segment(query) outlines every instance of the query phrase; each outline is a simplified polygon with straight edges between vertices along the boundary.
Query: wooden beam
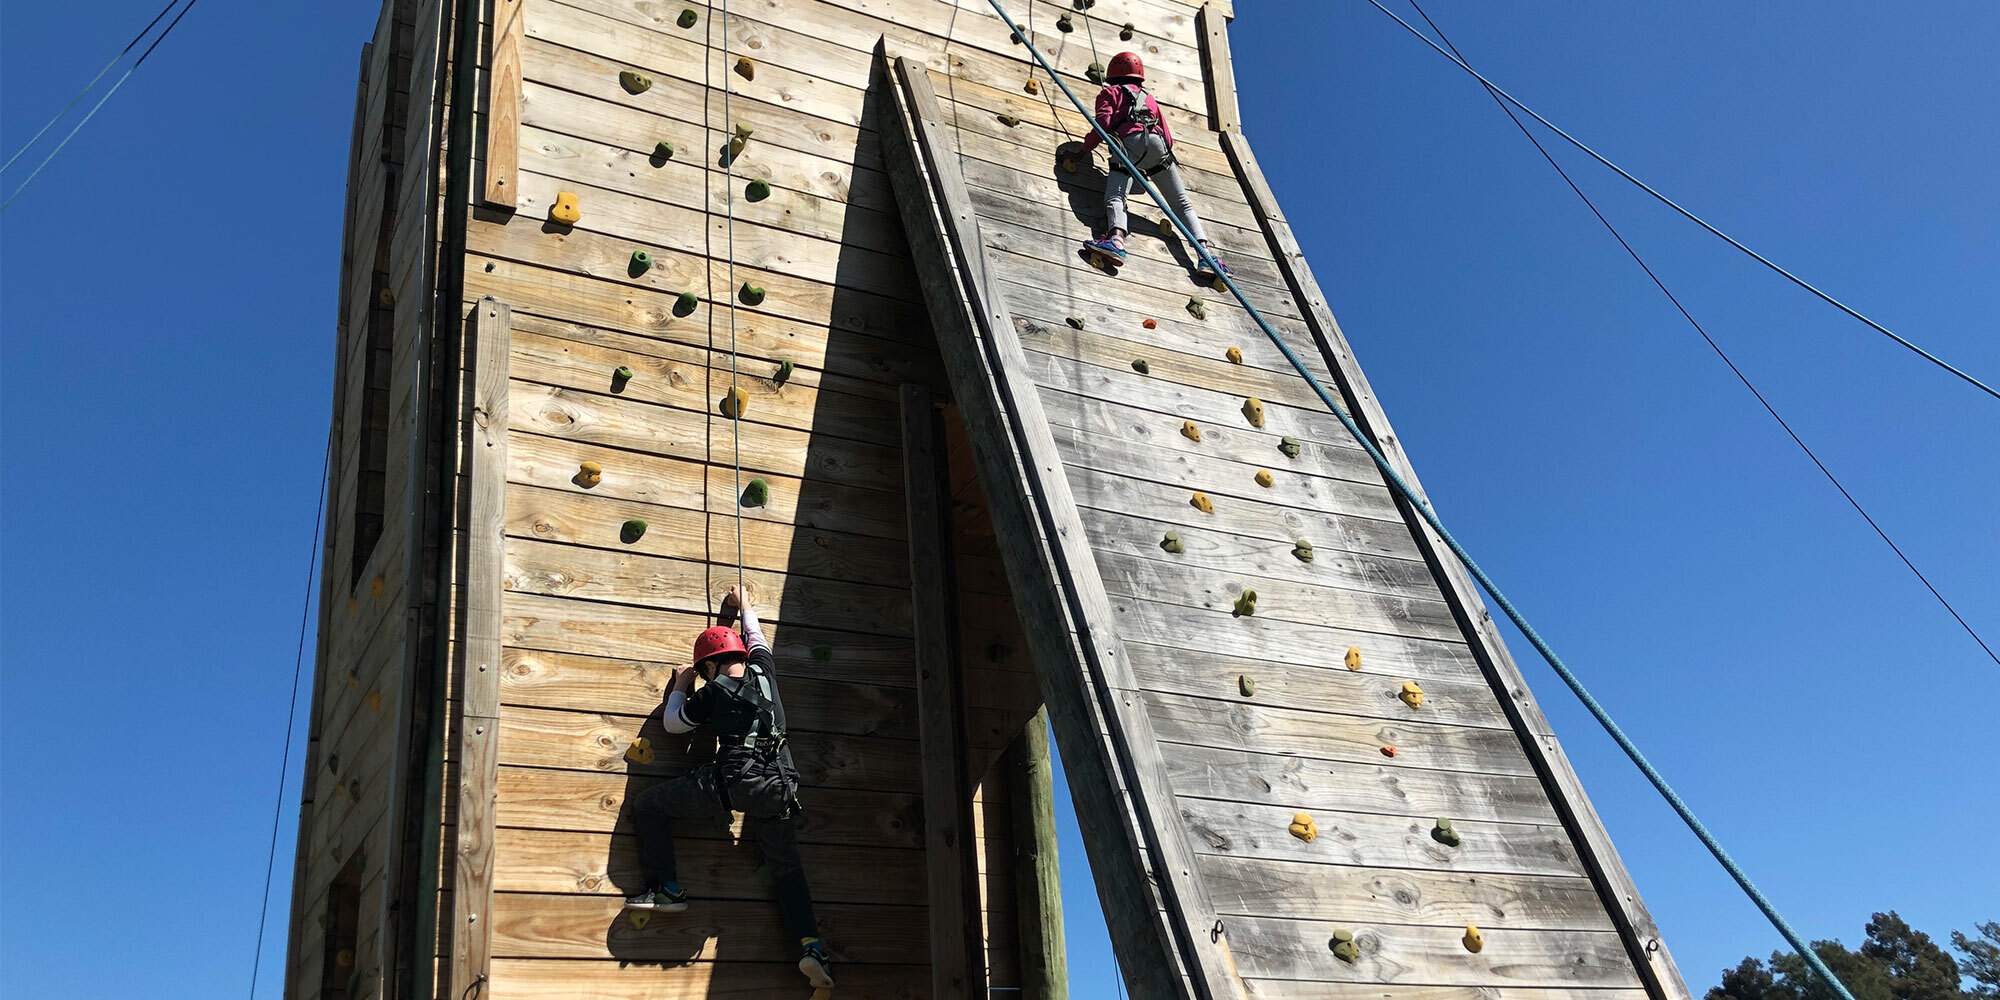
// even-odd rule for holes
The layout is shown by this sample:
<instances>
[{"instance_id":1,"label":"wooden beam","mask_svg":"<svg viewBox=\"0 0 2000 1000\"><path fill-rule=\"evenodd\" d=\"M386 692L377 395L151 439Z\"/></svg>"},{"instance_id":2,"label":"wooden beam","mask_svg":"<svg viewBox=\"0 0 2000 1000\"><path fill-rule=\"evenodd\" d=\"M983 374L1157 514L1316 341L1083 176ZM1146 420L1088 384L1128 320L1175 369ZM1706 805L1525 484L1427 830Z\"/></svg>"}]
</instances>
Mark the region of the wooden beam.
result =
<instances>
[{"instance_id":1,"label":"wooden beam","mask_svg":"<svg viewBox=\"0 0 2000 1000\"><path fill-rule=\"evenodd\" d=\"M1025 377L1026 365L1011 317L993 282L983 236L928 76L919 65L883 54L880 64L887 81L883 149L941 350L974 441L981 480L1003 545L1007 573L1026 628L1058 737L1076 756L1068 775L1112 934L1133 994L1150 997L1238 998L1244 995L1226 934L1205 897L1148 720L1137 699L1105 594L1036 389Z\"/></svg>"},{"instance_id":2,"label":"wooden beam","mask_svg":"<svg viewBox=\"0 0 2000 1000\"><path fill-rule=\"evenodd\" d=\"M502 660L505 500L507 466L508 363L512 313L508 305L488 297L477 304L469 362L474 382L467 467L468 495L465 590L456 689L459 697L457 753L459 787L452 906L450 983L440 994L456 996L487 977L492 952L495 807L499 753L500 677Z\"/></svg>"},{"instance_id":3,"label":"wooden beam","mask_svg":"<svg viewBox=\"0 0 2000 1000\"><path fill-rule=\"evenodd\" d=\"M519 135L521 122L522 74L521 52L524 27L522 8L527 0L490 0L492 7L488 22L491 26L488 43L485 105L487 109L485 143L484 176L481 199L483 204L511 210L516 207L518 194Z\"/></svg>"},{"instance_id":4,"label":"wooden beam","mask_svg":"<svg viewBox=\"0 0 2000 1000\"><path fill-rule=\"evenodd\" d=\"M1240 114L1227 34L1227 25L1232 15L1227 4L1211 0L1197 14L1197 34L1200 40L1203 73L1207 94L1207 105L1210 127L1217 132L1241 132Z\"/></svg>"},{"instance_id":5,"label":"wooden beam","mask_svg":"<svg viewBox=\"0 0 2000 1000\"><path fill-rule=\"evenodd\" d=\"M1470 574L1415 509L1399 496L1396 500L1424 558L1432 568L1479 665L1499 701L1617 925L1617 930L1650 995L1663 1000L1689 1000L1690 994L1605 829L1554 736L1536 733L1541 716L1518 665L1513 661ZM1327 304L1246 138L1239 132L1223 133L1222 143L1261 222L1275 258L1353 418L1424 504L1430 503L1383 410Z\"/></svg>"},{"instance_id":6,"label":"wooden beam","mask_svg":"<svg viewBox=\"0 0 2000 1000\"><path fill-rule=\"evenodd\" d=\"M1068 977L1057 845L1047 709L1039 709L1003 755L1013 821L1015 878L1021 961L1021 1000L1068 1000Z\"/></svg>"},{"instance_id":7,"label":"wooden beam","mask_svg":"<svg viewBox=\"0 0 2000 1000\"><path fill-rule=\"evenodd\" d=\"M977 881L971 839L970 791L965 778L966 737L955 649L949 542L949 493L943 472L945 458L931 394L922 385L904 384L900 389L904 491L908 524L912 628L918 679L918 726L921 751L932 995L940 1000L962 1000L984 994L983 936L977 911Z\"/></svg>"}]
</instances>

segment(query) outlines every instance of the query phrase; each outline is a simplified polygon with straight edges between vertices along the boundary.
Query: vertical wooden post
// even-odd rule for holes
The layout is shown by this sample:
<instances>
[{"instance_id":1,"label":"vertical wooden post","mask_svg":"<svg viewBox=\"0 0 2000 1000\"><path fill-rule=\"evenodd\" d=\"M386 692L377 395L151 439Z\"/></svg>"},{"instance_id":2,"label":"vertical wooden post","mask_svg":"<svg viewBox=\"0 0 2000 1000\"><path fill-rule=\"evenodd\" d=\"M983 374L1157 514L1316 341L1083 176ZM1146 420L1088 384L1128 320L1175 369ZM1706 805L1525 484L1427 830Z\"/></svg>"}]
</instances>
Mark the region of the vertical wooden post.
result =
<instances>
[{"instance_id":1,"label":"vertical wooden post","mask_svg":"<svg viewBox=\"0 0 2000 1000\"><path fill-rule=\"evenodd\" d=\"M952 579L950 567L948 492L937 412L926 387L905 383L900 392L905 494L912 593L913 634L916 663L933 995L936 1000L969 1000L986 996L983 948L966 769L965 730L953 634Z\"/></svg>"},{"instance_id":2,"label":"vertical wooden post","mask_svg":"<svg viewBox=\"0 0 2000 1000\"><path fill-rule=\"evenodd\" d=\"M501 657L509 359L511 307L488 296L475 305L471 359L474 382L467 474L469 499L465 550L467 563L457 688L460 698L457 741L459 799L453 892L449 988L440 995L459 996L487 976L491 957L493 876L499 685Z\"/></svg>"},{"instance_id":3,"label":"vertical wooden post","mask_svg":"<svg viewBox=\"0 0 2000 1000\"><path fill-rule=\"evenodd\" d=\"M1015 875L1021 975L1022 1000L1068 1000L1068 979L1047 713L1046 707L1040 709L1010 744L1001 760L1009 783L1015 848Z\"/></svg>"},{"instance_id":4,"label":"vertical wooden post","mask_svg":"<svg viewBox=\"0 0 2000 1000\"><path fill-rule=\"evenodd\" d=\"M1231 15L1226 4L1210 1L1197 12L1197 33L1200 43L1203 75L1206 86L1209 121L1211 129L1218 132L1241 131L1241 120L1226 28Z\"/></svg>"},{"instance_id":5,"label":"vertical wooden post","mask_svg":"<svg viewBox=\"0 0 2000 1000\"><path fill-rule=\"evenodd\" d=\"M521 46L524 32L522 10L525 0L491 0L491 8L487 84L485 98L487 113L482 203L508 209L516 208L518 193L518 144L522 90Z\"/></svg>"}]
</instances>

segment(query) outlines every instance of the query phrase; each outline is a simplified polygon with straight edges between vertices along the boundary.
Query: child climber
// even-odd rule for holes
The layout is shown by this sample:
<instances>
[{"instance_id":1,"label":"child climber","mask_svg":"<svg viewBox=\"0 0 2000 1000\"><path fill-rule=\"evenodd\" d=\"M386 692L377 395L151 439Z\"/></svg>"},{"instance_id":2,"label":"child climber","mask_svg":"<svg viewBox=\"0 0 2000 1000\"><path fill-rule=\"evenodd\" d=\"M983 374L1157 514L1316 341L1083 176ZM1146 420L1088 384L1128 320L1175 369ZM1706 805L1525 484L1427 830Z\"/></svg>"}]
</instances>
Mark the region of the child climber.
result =
<instances>
[{"instance_id":1,"label":"child climber","mask_svg":"<svg viewBox=\"0 0 2000 1000\"><path fill-rule=\"evenodd\" d=\"M1105 85L1096 98L1095 117L1105 132L1115 136L1132 163L1157 185L1162 194L1172 202L1191 233L1227 273L1206 234L1177 170L1171 132L1156 100L1143 87L1144 67L1138 54L1123 51L1111 58ZM1135 182L1115 155L1106 176L1104 195L1105 228L1083 244L1081 254L1093 263L1115 270L1127 256L1124 245L1128 232L1127 195ZM1079 148L1063 155L1088 157L1102 139L1102 134L1093 129ZM1197 273L1207 279L1215 277L1206 264L1196 261Z\"/></svg>"},{"instance_id":2,"label":"child climber","mask_svg":"<svg viewBox=\"0 0 2000 1000\"><path fill-rule=\"evenodd\" d=\"M691 665L676 671L660 714L668 733L686 733L703 724L713 726L717 741L716 760L638 794L632 803L645 889L625 902L629 909L678 912L688 909L688 896L678 883L672 820L715 820L734 810L745 813L745 833L757 844L774 878L778 905L788 932L800 941L799 967L815 987L833 987L830 954L819 936L808 884L800 859L795 824L802 811L797 796L799 778L786 742L785 715L774 677L775 658L763 635L747 588L732 587L725 599L718 624L697 636ZM740 614L742 635L726 623Z\"/></svg>"}]
</instances>

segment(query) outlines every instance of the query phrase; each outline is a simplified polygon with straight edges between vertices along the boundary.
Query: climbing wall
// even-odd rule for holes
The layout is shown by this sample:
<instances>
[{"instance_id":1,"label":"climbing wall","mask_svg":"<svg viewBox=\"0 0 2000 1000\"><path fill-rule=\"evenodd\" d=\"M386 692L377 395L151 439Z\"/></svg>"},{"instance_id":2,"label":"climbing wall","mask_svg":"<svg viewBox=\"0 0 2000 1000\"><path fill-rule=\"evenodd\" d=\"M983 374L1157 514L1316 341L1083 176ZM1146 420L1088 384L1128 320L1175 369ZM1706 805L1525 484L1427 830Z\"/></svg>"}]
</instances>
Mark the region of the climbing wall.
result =
<instances>
[{"instance_id":1,"label":"climbing wall","mask_svg":"<svg viewBox=\"0 0 2000 1000\"><path fill-rule=\"evenodd\" d=\"M1145 196L1135 196L1131 259L1114 278L1085 264L1074 250L1101 219L1102 166L1060 167L1056 150L1089 128L1021 49L991 46L1007 32L991 14L966 9L948 67L921 51L888 48L884 65L899 117L882 131L949 372L986 461L986 493L1016 492L1029 499L999 530L1018 588L1050 585L1065 592L1045 626L1074 639L1037 650L1045 674L1077 673L1066 731L1060 692L1049 687L1064 755L1097 755L1124 794L1094 805L1078 794L1087 837L1124 837L1136 859L1093 853L1102 893L1109 863L1138 865L1150 896L1105 898L1134 995L1284 997L1510 994L1685 997L1686 991L1551 733L1459 569L1393 497L1381 473L1225 289L1192 280L1190 253ZM1209 234L1246 292L1318 378L1356 409L1386 450L1405 461L1237 127L1220 12L1169 17L1161 4L1103 1L1052 30L1043 4L1029 33L1088 100L1086 23L1101 54L1138 47L1178 143L1175 155ZM1154 29L1139 43L1106 40L1128 19Z\"/></svg>"}]
</instances>

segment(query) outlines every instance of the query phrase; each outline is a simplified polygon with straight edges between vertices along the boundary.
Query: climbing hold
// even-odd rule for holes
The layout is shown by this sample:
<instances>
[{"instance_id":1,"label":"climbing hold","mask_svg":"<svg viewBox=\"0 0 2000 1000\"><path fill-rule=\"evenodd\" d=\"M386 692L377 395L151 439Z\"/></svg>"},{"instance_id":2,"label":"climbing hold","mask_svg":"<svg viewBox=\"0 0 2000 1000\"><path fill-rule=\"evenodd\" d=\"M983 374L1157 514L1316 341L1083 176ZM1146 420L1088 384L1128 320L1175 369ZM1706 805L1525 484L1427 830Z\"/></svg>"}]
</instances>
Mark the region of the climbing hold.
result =
<instances>
[{"instance_id":1,"label":"climbing hold","mask_svg":"<svg viewBox=\"0 0 2000 1000\"><path fill-rule=\"evenodd\" d=\"M1079 11L1083 11L1094 7L1096 0L1072 0L1072 6Z\"/></svg>"},{"instance_id":2,"label":"climbing hold","mask_svg":"<svg viewBox=\"0 0 2000 1000\"><path fill-rule=\"evenodd\" d=\"M764 300L766 292L764 288L746 281L739 290L739 298L746 305L755 306L761 304Z\"/></svg>"},{"instance_id":3,"label":"climbing hold","mask_svg":"<svg viewBox=\"0 0 2000 1000\"><path fill-rule=\"evenodd\" d=\"M1149 330L1156 329L1158 325L1157 320L1152 318L1146 318L1142 320L1142 328Z\"/></svg>"},{"instance_id":4,"label":"climbing hold","mask_svg":"<svg viewBox=\"0 0 2000 1000\"><path fill-rule=\"evenodd\" d=\"M1080 317L1074 316L1070 316L1065 319L1066 324L1074 329L1079 330L1085 329L1085 321Z\"/></svg>"},{"instance_id":5,"label":"climbing hold","mask_svg":"<svg viewBox=\"0 0 2000 1000\"><path fill-rule=\"evenodd\" d=\"M1280 451L1290 458L1299 458L1303 446L1297 438L1289 436L1283 436L1278 447Z\"/></svg>"},{"instance_id":6,"label":"climbing hold","mask_svg":"<svg viewBox=\"0 0 2000 1000\"><path fill-rule=\"evenodd\" d=\"M1249 423L1254 427L1260 428L1264 426L1264 408L1261 400L1255 397L1251 397L1246 400L1241 409Z\"/></svg>"},{"instance_id":7,"label":"climbing hold","mask_svg":"<svg viewBox=\"0 0 2000 1000\"><path fill-rule=\"evenodd\" d=\"M1059 16L1056 26L1058 31L1064 33L1071 33L1074 29L1074 24L1069 14L1064 14Z\"/></svg>"},{"instance_id":8,"label":"climbing hold","mask_svg":"<svg viewBox=\"0 0 2000 1000\"><path fill-rule=\"evenodd\" d=\"M385 579L383 575L378 574L370 580L370 595L374 598L379 598L383 595L385 588Z\"/></svg>"},{"instance_id":9,"label":"climbing hold","mask_svg":"<svg viewBox=\"0 0 2000 1000\"><path fill-rule=\"evenodd\" d=\"M1150 364L1144 359L1135 359L1130 363L1133 370L1142 375L1150 373Z\"/></svg>"},{"instance_id":10,"label":"climbing hold","mask_svg":"<svg viewBox=\"0 0 2000 1000\"><path fill-rule=\"evenodd\" d=\"M621 85L629 94L637 95L649 90L653 83L652 78L648 75L630 70L624 70L619 73L619 80Z\"/></svg>"},{"instance_id":11,"label":"climbing hold","mask_svg":"<svg viewBox=\"0 0 2000 1000\"><path fill-rule=\"evenodd\" d=\"M1299 561L1311 563L1314 559L1314 549L1310 541L1305 539L1297 539L1292 553Z\"/></svg>"},{"instance_id":12,"label":"climbing hold","mask_svg":"<svg viewBox=\"0 0 2000 1000\"><path fill-rule=\"evenodd\" d=\"M1024 38L1027 28L1023 25L1016 22L1013 27L1010 40L1015 44L1021 44Z\"/></svg>"},{"instance_id":13,"label":"climbing hold","mask_svg":"<svg viewBox=\"0 0 2000 1000\"><path fill-rule=\"evenodd\" d=\"M1309 814L1302 812L1296 813L1288 827L1288 832L1293 836L1305 842L1309 843L1315 840L1318 834L1316 824Z\"/></svg>"},{"instance_id":14,"label":"climbing hold","mask_svg":"<svg viewBox=\"0 0 2000 1000\"><path fill-rule=\"evenodd\" d=\"M773 383L779 386L786 384L793 375L795 368L794 362L789 359L781 359L778 367L772 377Z\"/></svg>"},{"instance_id":15,"label":"climbing hold","mask_svg":"<svg viewBox=\"0 0 2000 1000\"><path fill-rule=\"evenodd\" d=\"M378 691L370 691L365 699L367 706L371 712L380 713L383 702L382 694Z\"/></svg>"},{"instance_id":16,"label":"climbing hold","mask_svg":"<svg viewBox=\"0 0 2000 1000\"><path fill-rule=\"evenodd\" d=\"M1182 436L1194 442L1200 442L1202 439L1202 434L1198 426L1191 420L1184 420L1183 424L1180 430Z\"/></svg>"},{"instance_id":17,"label":"climbing hold","mask_svg":"<svg viewBox=\"0 0 2000 1000\"><path fill-rule=\"evenodd\" d=\"M1126 23L1121 28L1119 35L1120 39L1128 41L1134 37L1136 30L1135 24L1131 23Z\"/></svg>"},{"instance_id":18,"label":"climbing hold","mask_svg":"<svg viewBox=\"0 0 2000 1000\"><path fill-rule=\"evenodd\" d=\"M1392 758L1396 757L1398 751L1396 746L1392 745L1383 745L1379 750L1385 757Z\"/></svg>"},{"instance_id":19,"label":"climbing hold","mask_svg":"<svg viewBox=\"0 0 2000 1000\"><path fill-rule=\"evenodd\" d=\"M648 523L640 519L630 519L621 524L620 539L627 544L635 543L643 537L648 528Z\"/></svg>"},{"instance_id":20,"label":"climbing hold","mask_svg":"<svg viewBox=\"0 0 2000 1000\"><path fill-rule=\"evenodd\" d=\"M1009 128L1017 127L1021 121L1018 117L1010 114L997 114L996 119Z\"/></svg>"},{"instance_id":21,"label":"climbing hold","mask_svg":"<svg viewBox=\"0 0 2000 1000\"><path fill-rule=\"evenodd\" d=\"M749 57L740 55L733 69L746 80L754 80L755 72L755 65Z\"/></svg>"},{"instance_id":22,"label":"climbing hold","mask_svg":"<svg viewBox=\"0 0 2000 1000\"><path fill-rule=\"evenodd\" d=\"M1244 363L1243 359L1243 355L1240 348L1236 346L1229 346L1225 352L1225 357L1230 363L1240 365Z\"/></svg>"},{"instance_id":23,"label":"climbing hold","mask_svg":"<svg viewBox=\"0 0 2000 1000\"><path fill-rule=\"evenodd\" d=\"M573 226L580 218L580 209L577 196L574 192L562 191L557 194L556 200L549 212L550 221L566 226Z\"/></svg>"},{"instance_id":24,"label":"climbing hold","mask_svg":"<svg viewBox=\"0 0 2000 1000\"><path fill-rule=\"evenodd\" d=\"M1237 617L1243 617L1254 616L1257 602L1257 592L1253 589L1245 588L1239 595L1234 603L1233 614Z\"/></svg>"},{"instance_id":25,"label":"climbing hold","mask_svg":"<svg viewBox=\"0 0 2000 1000\"><path fill-rule=\"evenodd\" d=\"M639 764L649 764L653 762L654 756L653 747L648 737L639 737L634 739L625 752L623 757L628 761Z\"/></svg>"},{"instance_id":26,"label":"climbing hold","mask_svg":"<svg viewBox=\"0 0 2000 1000\"><path fill-rule=\"evenodd\" d=\"M1403 683L1398 697L1413 710L1420 709L1424 700L1424 693L1418 683L1414 681L1409 681Z\"/></svg>"},{"instance_id":27,"label":"climbing hold","mask_svg":"<svg viewBox=\"0 0 2000 1000\"><path fill-rule=\"evenodd\" d=\"M740 499L740 505L746 507L762 507L768 502L770 490L768 482L761 478L753 478L744 489Z\"/></svg>"},{"instance_id":28,"label":"climbing hold","mask_svg":"<svg viewBox=\"0 0 2000 1000\"><path fill-rule=\"evenodd\" d=\"M653 263L649 253L644 250L635 250L632 254L628 268L628 273L635 278L649 270Z\"/></svg>"},{"instance_id":29,"label":"climbing hold","mask_svg":"<svg viewBox=\"0 0 2000 1000\"><path fill-rule=\"evenodd\" d=\"M1093 84L1102 85L1106 79L1106 70L1102 63L1092 62L1086 69L1086 76Z\"/></svg>"},{"instance_id":30,"label":"climbing hold","mask_svg":"<svg viewBox=\"0 0 2000 1000\"><path fill-rule=\"evenodd\" d=\"M684 29L688 29L694 27L698 19L697 13L692 9L684 9L680 14L677 20L678 26Z\"/></svg>"},{"instance_id":31,"label":"climbing hold","mask_svg":"<svg viewBox=\"0 0 2000 1000\"><path fill-rule=\"evenodd\" d=\"M1359 957L1359 949L1355 936L1351 930L1341 928L1333 931L1329 944L1330 949L1337 959L1350 964L1357 962Z\"/></svg>"},{"instance_id":32,"label":"climbing hold","mask_svg":"<svg viewBox=\"0 0 2000 1000\"><path fill-rule=\"evenodd\" d=\"M1214 510L1213 503L1207 495L1200 491L1196 491L1191 495L1190 504L1204 513L1212 514Z\"/></svg>"},{"instance_id":33,"label":"climbing hold","mask_svg":"<svg viewBox=\"0 0 2000 1000\"><path fill-rule=\"evenodd\" d=\"M740 386L732 386L719 402L719 410L723 415L732 419L739 419L747 408L748 399L746 391Z\"/></svg>"},{"instance_id":34,"label":"climbing hold","mask_svg":"<svg viewBox=\"0 0 2000 1000\"><path fill-rule=\"evenodd\" d=\"M592 461L580 462L579 471L572 478L572 482L577 486L588 489L600 484L602 476L602 468L599 462Z\"/></svg>"},{"instance_id":35,"label":"climbing hold","mask_svg":"<svg viewBox=\"0 0 2000 1000\"><path fill-rule=\"evenodd\" d=\"M627 920L634 929L645 929L651 918L651 911L643 910L632 910L627 912Z\"/></svg>"},{"instance_id":36,"label":"climbing hold","mask_svg":"<svg viewBox=\"0 0 2000 1000\"><path fill-rule=\"evenodd\" d=\"M1362 665L1362 653L1358 646L1350 646L1345 655L1344 661L1345 665L1350 671L1359 672Z\"/></svg>"},{"instance_id":37,"label":"climbing hold","mask_svg":"<svg viewBox=\"0 0 2000 1000\"><path fill-rule=\"evenodd\" d=\"M1166 552L1179 554L1184 551L1183 541L1176 531L1167 531L1159 546Z\"/></svg>"},{"instance_id":38,"label":"climbing hold","mask_svg":"<svg viewBox=\"0 0 2000 1000\"><path fill-rule=\"evenodd\" d=\"M822 643L811 646L810 653L813 659L818 662L830 662L833 654L833 647L829 644Z\"/></svg>"},{"instance_id":39,"label":"climbing hold","mask_svg":"<svg viewBox=\"0 0 2000 1000\"><path fill-rule=\"evenodd\" d=\"M751 202L759 202L770 197L771 189L766 181L760 179L750 181L745 187L745 198Z\"/></svg>"},{"instance_id":40,"label":"climbing hold","mask_svg":"<svg viewBox=\"0 0 2000 1000\"><path fill-rule=\"evenodd\" d=\"M1198 296L1191 296L1186 305L1186 309L1190 315L1199 320L1206 320L1206 309L1204 301Z\"/></svg>"},{"instance_id":41,"label":"climbing hold","mask_svg":"<svg viewBox=\"0 0 2000 1000\"><path fill-rule=\"evenodd\" d=\"M1476 925L1467 924L1462 940L1463 945L1469 952L1477 954L1483 950L1484 942L1483 934Z\"/></svg>"},{"instance_id":42,"label":"climbing hold","mask_svg":"<svg viewBox=\"0 0 2000 1000\"><path fill-rule=\"evenodd\" d=\"M1247 675L1239 675L1239 689L1241 694L1245 697L1249 697L1254 696L1256 688L1255 680Z\"/></svg>"},{"instance_id":43,"label":"climbing hold","mask_svg":"<svg viewBox=\"0 0 2000 1000\"><path fill-rule=\"evenodd\" d=\"M676 317L686 317L696 310L699 304L699 298L691 292L684 291L677 295L672 311Z\"/></svg>"},{"instance_id":44,"label":"climbing hold","mask_svg":"<svg viewBox=\"0 0 2000 1000\"><path fill-rule=\"evenodd\" d=\"M1254 476L1255 481L1262 487L1269 488L1274 485L1274 478L1271 472L1265 469L1259 469Z\"/></svg>"},{"instance_id":45,"label":"climbing hold","mask_svg":"<svg viewBox=\"0 0 2000 1000\"><path fill-rule=\"evenodd\" d=\"M378 304L386 308L390 308L394 307L397 301L395 291L387 287L383 287L378 294Z\"/></svg>"},{"instance_id":46,"label":"climbing hold","mask_svg":"<svg viewBox=\"0 0 2000 1000\"><path fill-rule=\"evenodd\" d=\"M613 392L620 391L635 375L634 371L628 366L621 365L613 371Z\"/></svg>"},{"instance_id":47,"label":"climbing hold","mask_svg":"<svg viewBox=\"0 0 2000 1000\"><path fill-rule=\"evenodd\" d=\"M1456 847L1461 845L1462 839L1449 818L1438 817L1431 833L1432 840L1447 846Z\"/></svg>"},{"instance_id":48,"label":"climbing hold","mask_svg":"<svg viewBox=\"0 0 2000 1000\"><path fill-rule=\"evenodd\" d=\"M728 140L724 162L725 166L731 163L742 154L747 145L747 141L751 134L751 129L747 126L739 124L736 128L736 133Z\"/></svg>"},{"instance_id":49,"label":"climbing hold","mask_svg":"<svg viewBox=\"0 0 2000 1000\"><path fill-rule=\"evenodd\" d=\"M673 158L675 151L674 147L670 142L662 140L657 142L651 158L657 166Z\"/></svg>"},{"instance_id":50,"label":"climbing hold","mask_svg":"<svg viewBox=\"0 0 2000 1000\"><path fill-rule=\"evenodd\" d=\"M1034 95L1038 95L1040 91L1039 85L1037 80L1030 78L1025 83L1024 90L1027 94Z\"/></svg>"}]
</instances>

